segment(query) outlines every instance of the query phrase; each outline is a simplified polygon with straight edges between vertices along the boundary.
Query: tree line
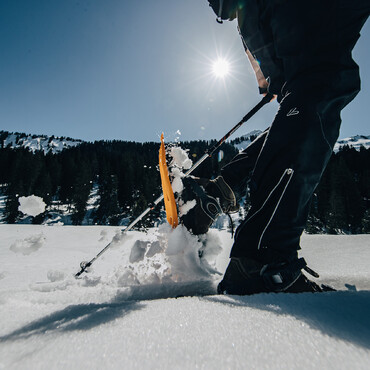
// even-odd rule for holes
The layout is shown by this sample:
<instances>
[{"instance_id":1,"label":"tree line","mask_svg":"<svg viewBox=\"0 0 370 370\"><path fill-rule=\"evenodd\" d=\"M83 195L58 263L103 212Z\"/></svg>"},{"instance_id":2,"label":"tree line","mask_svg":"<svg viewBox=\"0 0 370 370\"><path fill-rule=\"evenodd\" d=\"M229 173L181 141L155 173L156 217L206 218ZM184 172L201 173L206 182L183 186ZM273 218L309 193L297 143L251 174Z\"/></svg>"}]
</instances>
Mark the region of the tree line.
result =
<instances>
[{"instance_id":1,"label":"tree line","mask_svg":"<svg viewBox=\"0 0 370 370\"><path fill-rule=\"evenodd\" d=\"M42 223L49 218L54 204L60 204L69 209L71 223L78 225L85 223L104 225L118 225L124 220L129 223L151 204L161 193L160 180L158 168L158 157L159 143L141 143L112 140L84 143L56 154L45 154L39 151L32 153L26 149L0 148L0 189L6 200L2 219L9 224L21 221L22 216L18 210L18 197L33 194L42 197L47 206L45 213L33 218L32 223ZM362 148L359 152L346 146L337 153L333 154L320 184L316 190L312 200L307 231L313 233L325 232L330 233L370 233L370 150ZM230 161L237 153L235 146L225 142L221 148L223 156L215 155L193 173L198 176L209 177L216 176L223 165ZM188 150L189 156L195 163L216 141L192 141L181 143L181 147ZM147 217L141 226L148 226L163 218L163 211L159 207ZM97 193L97 201L91 213L87 214L87 204L93 188Z\"/></svg>"},{"instance_id":2,"label":"tree line","mask_svg":"<svg viewBox=\"0 0 370 370\"><path fill-rule=\"evenodd\" d=\"M43 223L50 215L50 210L54 204L61 204L67 207L71 214L71 222L76 225L86 222L87 201L93 189L97 189L97 203L88 221L92 224L117 225L123 219L130 221L136 218L155 199L161 194L160 178L158 168L158 158L159 144L151 142L145 143L118 141L99 141L92 143L84 143L55 154L38 151L33 153L24 148L13 149L9 147L0 148L0 181L1 191L6 197L3 220L8 223L17 223L23 217L18 210L18 197L33 195L42 197L47 206L45 213L33 218L32 223ZM220 163L216 158L212 158L211 165L204 165L205 175L210 176L218 171L222 165L236 154L236 150L230 145L224 145L225 157ZM206 141L184 142L181 147L189 149L189 156L196 161L213 142ZM160 217L160 210L153 211L145 223L149 224L156 218Z\"/></svg>"}]
</instances>

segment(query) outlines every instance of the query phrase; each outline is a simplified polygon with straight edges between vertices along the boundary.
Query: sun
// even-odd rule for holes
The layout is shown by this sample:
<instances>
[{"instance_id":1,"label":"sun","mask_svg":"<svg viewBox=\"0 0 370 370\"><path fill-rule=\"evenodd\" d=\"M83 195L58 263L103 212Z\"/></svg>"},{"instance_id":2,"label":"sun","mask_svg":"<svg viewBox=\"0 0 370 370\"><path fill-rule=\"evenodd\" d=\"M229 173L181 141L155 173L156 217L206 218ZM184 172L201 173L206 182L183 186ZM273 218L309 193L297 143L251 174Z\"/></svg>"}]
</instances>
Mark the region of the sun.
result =
<instances>
[{"instance_id":1,"label":"sun","mask_svg":"<svg viewBox=\"0 0 370 370\"><path fill-rule=\"evenodd\" d=\"M224 59L222 59L220 58L213 63L212 67L212 71L215 76L219 78L223 78L229 74L230 70L230 66L229 62Z\"/></svg>"}]
</instances>

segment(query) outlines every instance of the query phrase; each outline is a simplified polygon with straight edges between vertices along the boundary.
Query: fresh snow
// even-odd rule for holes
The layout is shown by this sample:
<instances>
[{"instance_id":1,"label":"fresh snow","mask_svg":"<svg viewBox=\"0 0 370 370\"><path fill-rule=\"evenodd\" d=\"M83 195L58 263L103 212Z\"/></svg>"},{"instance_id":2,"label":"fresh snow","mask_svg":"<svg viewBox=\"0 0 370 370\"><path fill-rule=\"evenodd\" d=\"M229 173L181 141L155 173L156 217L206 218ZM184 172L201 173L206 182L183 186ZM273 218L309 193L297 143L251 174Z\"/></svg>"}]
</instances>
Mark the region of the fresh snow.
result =
<instances>
[{"instance_id":1,"label":"fresh snow","mask_svg":"<svg viewBox=\"0 0 370 370\"><path fill-rule=\"evenodd\" d=\"M320 281L331 284L340 291L317 294L263 294L247 297L215 295L215 288L227 264L232 240L226 231L212 230L200 240L190 234L182 227L172 230L166 225L151 229L146 233L131 231L124 236L117 227L89 226L77 227L71 226L0 225L0 369L175 369L315 369L370 369L370 235L364 235L304 235L302 239L302 253L311 268L321 273ZM92 271L78 279L73 276L79 269L79 263L96 255L114 237L113 247L92 265ZM15 249L28 250L32 253L18 253ZM200 249L204 257L197 258Z\"/></svg>"},{"instance_id":2,"label":"fresh snow","mask_svg":"<svg viewBox=\"0 0 370 370\"><path fill-rule=\"evenodd\" d=\"M171 165L175 165L186 170L190 169L192 165L192 162L188 157L187 151L178 146L173 146L171 147L170 148L170 156L171 154L173 160L173 164Z\"/></svg>"},{"instance_id":3,"label":"fresh snow","mask_svg":"<svg viewBox=\"0 0 370 370\"><path fill-rule=\"evenodd\" d=\"M195 207L197 203L196 200L196 198L185 203L181 202L179 202L179 215L182 216L186 215L191 209Z\"/></svg>"},{"instance_id":4,"label":"fresh snow","mask_svg":"<svg viewBox=\"0 0 370 370\"><path fill-rule=\"evenodd\" d=\"M33 195L27 197L23 196L22 196L18 198L19 204L18 210L24 214L25 215L33 216L34 217L44 212L46 207L46 205L43 200L43 198Z\"/></svg>"}]
</instances>

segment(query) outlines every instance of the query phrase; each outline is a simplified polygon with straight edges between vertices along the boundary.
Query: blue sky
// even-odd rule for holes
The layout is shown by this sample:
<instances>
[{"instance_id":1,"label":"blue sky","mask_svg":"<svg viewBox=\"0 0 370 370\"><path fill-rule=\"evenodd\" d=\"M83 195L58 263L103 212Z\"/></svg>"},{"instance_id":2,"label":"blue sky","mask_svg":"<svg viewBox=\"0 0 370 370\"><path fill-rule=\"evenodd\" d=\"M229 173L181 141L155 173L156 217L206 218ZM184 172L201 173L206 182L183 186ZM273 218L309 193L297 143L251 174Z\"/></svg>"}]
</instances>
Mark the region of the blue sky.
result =
<instances>
[{"instance_id":1,"label":"blue sky","mask_svg":"<svg viewBox=\"0 0 370 370\"><path fill-rule=\"evenodd\" d=\"M254 105L260 100L253 73L245 56L236 28L236 22L226 22L221 26L215 22L215 17L206 0L158 0L154 1L120 0L0 0L0 44L2 49L0 61L0 130L73 137L86 140L114 139L140 141L158 141L160 133L164 130L167 140L174 140L181 131L181 140L220 138ZM370 135L368 123L370 95L370 26L368 21L363 30L361 38L354 52L355 59L361 68L362 91L353 103L343 111L341 138L357 134ZM239 130L236 136L269 126L277 109L277 103L271 103L250 122ZM223 79L217 79L212 72L212 63L220 57L230 61L230 74Z\"/></svg>"}]
</instances>

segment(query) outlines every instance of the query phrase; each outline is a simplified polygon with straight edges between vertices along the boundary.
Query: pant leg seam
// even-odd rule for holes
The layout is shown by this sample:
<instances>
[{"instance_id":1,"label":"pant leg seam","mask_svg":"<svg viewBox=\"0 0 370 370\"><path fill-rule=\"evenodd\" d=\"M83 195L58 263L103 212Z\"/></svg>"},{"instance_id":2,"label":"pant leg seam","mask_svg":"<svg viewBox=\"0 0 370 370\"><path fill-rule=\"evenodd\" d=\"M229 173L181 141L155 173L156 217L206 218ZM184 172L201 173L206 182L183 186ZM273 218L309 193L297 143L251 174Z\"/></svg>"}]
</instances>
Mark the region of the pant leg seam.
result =
<instances>
[{"instance_id":1,"label":"pant leg seam","mask_svg":"<svg viewBox=\"0 0 370 370\"><path fill-rule=\"evenodd\" d=\"M319 120L321 132L324 139L331 151L333 150L333 148L330 144L326 137L323 126L321 117L319 113L317 111L316 113L317 115Z\"/></svg>"}]
</instances>

